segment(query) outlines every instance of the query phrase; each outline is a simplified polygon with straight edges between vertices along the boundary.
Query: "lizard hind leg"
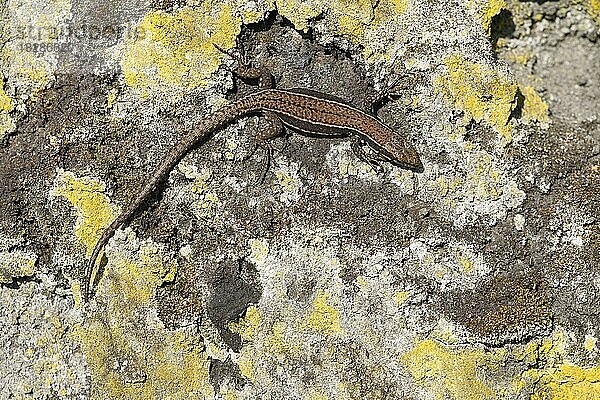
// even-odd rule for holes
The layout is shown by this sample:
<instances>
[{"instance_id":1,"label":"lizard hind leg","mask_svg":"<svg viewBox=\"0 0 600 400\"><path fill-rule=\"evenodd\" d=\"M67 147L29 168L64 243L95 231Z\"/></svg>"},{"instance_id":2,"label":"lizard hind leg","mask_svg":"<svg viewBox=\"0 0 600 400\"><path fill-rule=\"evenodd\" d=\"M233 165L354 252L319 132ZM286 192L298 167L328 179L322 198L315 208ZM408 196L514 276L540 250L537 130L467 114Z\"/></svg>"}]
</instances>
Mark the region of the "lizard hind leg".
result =
<instances>
[{"instance_id":1,"label":"lizard hind leg","mask_svg":"<svg viewBox=\"0 0 600 400\"><path fill-rule=\"evenodd\" d=\"M284 132L283 123L277 115L271 112L264 112L264 116L267 123L265 129L260 131L260 132L256 137L256 148L260 147L265 150L265 157L263 161L263 166L259 181L260 183L264 182L267 173L270 168L272 158L273 148L270 142L271 139L282 136Z\"/></svg>"},{"instance_id":2,"label":"lizard hind leg","mask_svg":"<svg viewBox=\"0 0 600 400\"><path fill-rule=\"evenodd\" d=\"M243 80L257 81L260 89L274 88L274 78L270 71L265 67L253 67L244 55L237 54L230 50L226 50L213 43L213 46L219 51L235 60L238 64L235 70L229 70L233 73L238 76Z\"/></svg>"}]
</instances>

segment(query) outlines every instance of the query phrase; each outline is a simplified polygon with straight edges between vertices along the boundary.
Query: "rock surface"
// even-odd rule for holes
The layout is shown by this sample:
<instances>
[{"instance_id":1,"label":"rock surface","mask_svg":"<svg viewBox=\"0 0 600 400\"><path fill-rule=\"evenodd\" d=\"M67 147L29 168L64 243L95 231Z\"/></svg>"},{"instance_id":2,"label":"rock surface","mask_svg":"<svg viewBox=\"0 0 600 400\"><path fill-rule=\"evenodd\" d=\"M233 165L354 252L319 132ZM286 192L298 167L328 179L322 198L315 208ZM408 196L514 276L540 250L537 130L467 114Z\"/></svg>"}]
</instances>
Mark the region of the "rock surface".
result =
<instances>
[{"instance_id":1,"label":"rock surface","mask_svg":"<svg viewBox=\"0 0 600 400\"><path fill-rule=\"evenodd\" d=\"M510 0L467 0L448 2L309 0L171 2L118 2L13 0L2 5L0 108L0 379L0 398L15 399L197 399L442 399L600 399L600 114L600 3L596 0L533 2ZM379 118L408 136L421 155L425 170L419 174L386 165L380 173L354 155L348 138L314 138L293 133L273 140L274 157L262 182L266 156L253 139L266 126L259 116L245 118L216 133L210 141L186 156L141 212L109 241L95 299L84 304L81 292L85 262L103 229L118 215L174 143L217 108L256 89L231 77L235 61L216 50L212 43L241 53L255 64L271 69L280 88L306 87L341 97L361 108L392 84L395 96L378 111Z\"/></svg>"}]
</instances>

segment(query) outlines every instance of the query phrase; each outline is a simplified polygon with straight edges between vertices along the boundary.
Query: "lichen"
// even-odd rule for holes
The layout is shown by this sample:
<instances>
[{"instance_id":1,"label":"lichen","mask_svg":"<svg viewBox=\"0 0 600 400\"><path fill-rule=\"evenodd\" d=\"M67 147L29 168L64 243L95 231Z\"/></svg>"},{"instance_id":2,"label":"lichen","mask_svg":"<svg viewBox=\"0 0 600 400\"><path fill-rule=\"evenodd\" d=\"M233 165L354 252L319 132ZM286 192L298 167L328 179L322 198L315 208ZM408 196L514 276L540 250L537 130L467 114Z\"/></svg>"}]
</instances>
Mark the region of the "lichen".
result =
<instances>
[{"instance_id":1,"label":"lichen","mask_svg":"<svg viewBox=\"0 0 600 400\"><path fill-rule=\"evenodd\" d=\"M481 22L484 28L488 34L490 33L492 21L493 17L499 14L506 6L506 5L504 0L470 0L467 4L476 14Z\"/></svg>"},{"instance_id":2,"label":"lichen","mask_svg":"<svg viewBox=\"0 0 600 400\"><path fill-rule=\"evenodd\" d=\"M501 145L505 146L512 141L512 126L509 121L512 112L516 106L518 86L510 77L488 67L466 59L461 55L456 54L445 58L446 74L436 79L434 83L437 88L454 107L465 112L465 120L473 119L478 122L485 121L501 135Z\"/></svg>"},{"instance_id":3,"label":"lichen","mask_svg":"<svg viewBox=\"0 0 600 400\"><path fill-rule=\"evenodd\" d=\"M106 100L107 108L112 109L115 104L117 100L118 94L118 89L114 88L107 93Z\"/></svg>"},{"instance_id":4,"label":"lichen","mask_svg":"<svg viewBox=\"0 0 600 400\"><path fill-rule=\"evenodd\" d=\"M532 86L520 85L520 90L524 97L523 109L522 110L523 118L527 121L536 121L542 123L546 123L550 121L549 112L549 106L540 96Z\"/></svg>"},{"instance_id":5,"label":"lichen","mask_svg":"<svg viewBox=\"0 0 600 400\"><path fill-rule=\"evenodd\" d=\"M450 349L431 339L427 339L416 343L412 350L401 357L401 361L412 376L416 383L429 389L433 396L438 399L447 398L465 400L480 400L496 398L498 393L478 377L481 370L488 369L497 369L507 352L501 350L493 351Z\"/></svg>"},{"instance_id":6,"label":"lichen","mask_svg":"<svg viewBox=\"0 0 600 400\"><path fill-rule=\"evenodd\" d=\"M586 335L584 343L584 349L589 353L590 353L598 349L597 346L598 339L595 337L590 335Z\"/></svg>"},{"instance_id":7,"label":"lichen","mask_svg":"<svg viewBox=\"0 0 600 400\"><path fill-rule=\"evenodd\" d=\"M473 195L479 199L486 200L490 199L495 200L499 199L501 192L500 186L501 182L501 172L494 167L491 156L485 152L480 152L474 160L472 169L470 169L467 179L468 193Z\"/></svg>"},{"instance_id":8,"label":"lichen","mask_svg":"<svg viewBox=\"0 0 600 400\"><path fill-rule=\"evenodd\" d=\"M322 15L327 15L326 22L329 30L348 39L354 43L364 46L363 54L367 62L374 62L389 59L390 55L381 46L387 36L396 34L395 30L390 30L389 26L399 16L407 11L410 3L406 0L384 0L374 3L367 0L334 0L330 1L318 0L301 1L295 0L276 0L277 9L280 14L291 21L298 30L308 31L310 21Z\"/></svg>"},{"instance_id":9,"label":"lichen","mask_svg":"<svg viewBox=\"0 0 600 400\"><path fill-rule=\"evenodd\" d=\"M508 49L503 53L503 57L507 60L522 66L527 66L530 61L535 60L535 54L532 50L516 49ZM500 48L500 43L496 45Z\"/></svg>"},{"instance_id":10,"label":"lichen","mask_svg":"<svg viewBox=\"0 0 600 400\"><path fill-rule=\"evenodd\" d=\"M76 341L68 335L75 323L81 320L80 314L72 308L72 301L66 296L57 296L55 293L57 286L52 277L40 273L38 278L39 282L20 282L18 290L0 284L0 330L4 345L0 347L0 399L65 399L84 398L88 390L86 364Z\"/></svg>"},{"instance_id":11,"label":"lichen","mask_svg":"<svg viewBox=\"0 0 600 400\"><path fill-rule=\"evenodd\" d=\"M542 400L550 398L554 400L596 399L600 398L600 367L592 367L586 368L566 363L562 363L554 368L538 373L530 371L527 375L528 379L537 381L537 388L531 396L530 400Z\"/></svg>"},{"instance_id":12,"label":"lichen","mask_svg":"<svg viewBox=\"0 0 600 400\"><path fill-rule=\"evenodd\" d=\"M586 2L586 8L588 12L596 22L599 26L600 24L600 0L589 0L589 2Z\"/></svg>"},{"instance_id":13,"label":"lichen","mask_svg":"<svg viewBox=\"0 0 600 400\"><path fill-rule=\"evenodd\" d=\"M304 31L308 30L308 22L316 17L323 12L324 6L324 2L320 0L299 1L295 0L278 0L275 2L278 11L281 15L289 19L294 25L296 29Z\"/></svg>"},{"instance_id":14,"label":"lichen","mask_svg":"<svg viewBox=\"0 0 600 400\"><path fill-rule=\"evenodd\" d=\"M236 361L242 375L251 380L255 380L259 376L264 377L268 367L278 360L287 359L297 359L301 357L301 352L300 343L292 338L294 337L289 335L295 330L294 325L290 325L283 321L273 321L270 327L264 324L261 325L261 319L260 314L256 308L251 314L247 313L245 318L236 323L230 325L230 329L234 332L239 332L244 340L244 346L240 354L237 356Z\"/></svg>"},{"instance_id":15,"label":"lichen","mask_svg":"<svg viewBox=\"0 0 600 400\"><path fill-rule=\"evenodd\" d=\"M250 252L251 250L250 259L251 261L260 266L264 265L267 259L269 252L269 246L267 240L253 239L250 242Z\"/></svg>"},{"instance_id":16,"label":"lichen","mask_svg":"<svg viewBox=\"0 0 600 400\"><path fill-rule=\"evenodd\" d=\"M8 96L4 89L2 79L2 75L0 75L0 112L9 112L13 110L14 108L14 103L11 97Z\"/></svg>"},{"instance_id":17,"label":"lichen","mask_svg":"<svg viewBox=\"0 0 600 400\"><path fill-rule=\"evenodd\" d=\"M531 392L531 400L555 399L559 400L594 399L600 398L600 367L594 365L590 366L581 366L565 360L568 344L568 340L563 332L557 331L553 336L540 340L532 341L518 352L514 352L518 359L522 358L536 366L528 369L522 373L515 383L515 388L524 389Z\"/></svg>"},{"instance_id":18,"label":"lichen","mask_svg":"<svg viewBox=\"0 0 600 400\"><path fill-rule=\"evenodd\" d=\"M8 114L4 112L0 112L0 140L5 136L15 131L16 129L16 125L14 121Z\"/></svg>"},{"instance_id":19,"label":"lichen","mask_svg":"<svg viewBox=\"0 0 600 400\"><path fill-rule=\"evenodd\" d=\"M443 213L447 214L456 226L460 226L482 220L491 225L505 218L508 210L518 207L526 199L526 194L518 185L504 165L502 160L486 151L480 150L478 146L472 146L472 142L466 141L461 143L465 146L464 160L460 170L449 170L442 174L432 176L428 184L438 192L437 200ZM462 139L456 139L460 144Z\"/></svg>"},{"instance_id":20,"label":"lichen","mask_svg":"<svg viewBox=\"0 0 600 400\"><path fill-rule=\"evenodd\" d=\"M405 291L398 291L394 293L393 298L397 305L400 306L401 306L408 300L409 296L409 292Z\"/></svg>"},{"instance_id":21,"label":"lichen","mask_svg":"<svg viewBox=\"0 0 600 400\"><path fill-rule=\"evenodd\" d=\"M308 327L317 331L326 336L340 333L342 330L340 326L340 316L339 311L327 302L329 295L323 291L319 291L317 294L313 303L313 310L308 318L307 325Z\"/></svg>"},{"instance_id":22,"label":"lichen","mask_svg":"<svg viewBox=\"0 0 600 400\"><path fill-rule=\"evenodd\" d=\"M12 132L16 129L16 125L14 121L9 114L14 108L14 102L12 98L5 92L4 88L3 77L0 73L0 140L7 134Z\"/></svg>"},{"instance_id":23,"label":"lichen","mask_svg":"<svg viewBox=\"0 0 600 400\"><path fill-rule=\"evenodd\" d=\"M0 251L0 283L10 283L15 278L31 276L35 273L35 265L37 257L34 253L20 250L13 250L11 251Z\"/></svg>"},{"instance_id":24,"label":"lichen","mask_svg":"<svg viewBox=\"0 0 600 400\"><path fill-rule=\"evenodd\" d=\"M368 180L372 181L377 179L377 173L373 167L368 163L361 160L350 150L350 143L341 143L339 144L332 145L326 157L327 163L331 171L335 174L333 178L345 181L350 177L356 177L361 180ZM414 175L409 170L406 175L401 175L401 179L405 179ZM393 176L398 178L398 175Z\"/></svg>"},{"instance_id":25,"label":"lichen","mask_svg":"<svg viewBox=\"0 0 600 400\"><path fill-rule=\"evenodd\" d=\"M214 392L209 380L209 361L201 337L183 330L168 331L153 315L152 299L159 285L174 278L176 263L156 245L151 243L140 243L130 237L126 241L140 250L132 253L118 250L111 251L108 264L98 286L96 297L102 306L88 317L84 324L77 327L73 334L80 342L92 373L92 398L131 399L169 398L174 399L198 399L211 398Z\"/></svg>"},{"instance_id":26,"label":"lichen","mask_svg":"<svg viewBox=\"0 0 600 400\"><path fill-rule=\"evenodd\" d=\"M292 340L290 340L288 333L293 328L283 321L275 321L271 328L271 332L267 337L265 341L265 351L269 354L280 356L288 356L296 358L300 355L300 345Z\"/></svg>"},{"instance_id":27,"label":"lichen","mask_svg":"<svg viewBox=\"0 0 600 400\"><path fill-rule=\"evenodd\" d=\"M116 218L116 210L111 206L110 201L104 193L105 189L104 184L97 179L86 177L77 178L74 173L68 171L60 170L57 175L55 187L51 193L54 196L63 197L69 201L74 207L77 214L77 218L74 228L74 234L86 247L88 256L92 252L93 248L102 234L102 230Z\"/></svg>"},{"instance_id":28,"label":"lichen","mask_svg":"<svg viewBox=\"0 0 600 400\"><path fill-rule=\"evenodd\" d=\"M53 32L59 31L59 27L71 16L71 2L67 0L45 2L33 0L25 2L13 2L7 3L3 25L0 34L4 44L0 52L0 56L7 66L4 72L8 81L22 93L35 96L50 82L52 74L61 67L54 51L43 51L44 47L35 46L49 46L46 48L53 49L49 45L58 44L58 39Z\"/></svg>"},{"instance_id":29,"label":"lichen","mask_svg":"<svg viewBox=\"0 0 600 400\"><path fill-rule=\"evenodd\" d=\"M240 335L242 339L247 341L251 340L254 336L261 323L261 316L259 311L256 306L250 306L246 311L245 316L238 322L233 322L229 324L229 330L236 333Z\"/></svg>"},{"instance_id":30,"label":"lichen","mask_svg":"<svg viewBox=\"0 0 600 400\"><path fill-rule=\"evenodd\" d=\"M208 79L218 68L224 56L214 45L230 50L235 44L235 40L241 29L241 20L229 4L217 1L206 1L196 8L183 8L172 15L163 11L153 11L146 15L137 28L145 34L128 43L121 64L127 84L133 87L145 90L162 84L189 89L206 85Z\"/></svg>"},{"instance_id":31,"label":"lichen","mask_svg":"<svg viewBox=\"0 0 600 400\"><path fill-rule=\"evenodd\" d=\"M286 204L290 204L299 200L302 192L303 186L302 182L299 176L299 164L294 162L287 162L289 163L282 164L275 172L276 181L281 188L280 201Z\"/></svg>"}]
</instances>

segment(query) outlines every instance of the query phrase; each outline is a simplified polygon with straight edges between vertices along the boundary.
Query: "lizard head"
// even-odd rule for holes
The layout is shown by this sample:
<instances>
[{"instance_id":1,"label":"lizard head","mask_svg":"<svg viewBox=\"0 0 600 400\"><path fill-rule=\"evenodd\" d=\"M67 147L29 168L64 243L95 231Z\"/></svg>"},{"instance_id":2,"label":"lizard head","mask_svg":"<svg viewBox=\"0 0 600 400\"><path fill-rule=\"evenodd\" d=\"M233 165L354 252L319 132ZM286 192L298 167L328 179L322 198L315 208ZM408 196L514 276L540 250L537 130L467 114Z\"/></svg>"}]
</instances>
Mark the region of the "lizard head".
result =
<instances>
[{"instance_id":1,"label":"lizard head","mask_svg":"<svg viewBox=\"0 0 600 400\"><path fill-rule=\"evenodd\" d=\"M423 172L423 166L421 161L419 155L413 145L409 143L409 142L398 134L394 135L393 139L385 143L383 147L389 162L393 165L408 169L417 172Z\"/></svg>"}]
</instances>

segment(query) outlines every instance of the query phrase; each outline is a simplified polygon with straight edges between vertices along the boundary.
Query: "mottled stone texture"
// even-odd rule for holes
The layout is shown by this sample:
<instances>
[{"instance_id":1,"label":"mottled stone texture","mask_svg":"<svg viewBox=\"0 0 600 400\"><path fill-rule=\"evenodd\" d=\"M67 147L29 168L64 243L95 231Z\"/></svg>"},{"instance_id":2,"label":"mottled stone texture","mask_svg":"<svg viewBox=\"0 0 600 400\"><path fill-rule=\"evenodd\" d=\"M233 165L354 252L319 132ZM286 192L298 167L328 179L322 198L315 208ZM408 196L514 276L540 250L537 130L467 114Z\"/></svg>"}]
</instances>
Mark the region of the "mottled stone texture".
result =
<instances>
[{"instance_id":1,"label":"mottled stone texture","mask_svg":"<svg viewBox=\"0 0 600 400\"><path fill-rule=\"evenodd\" d=\"M600 2L593 0L526 2L511 0L468 0L439 2L331 0L105 2L14 0L1 4L0 57L0 392L1 399L534 399L600 399L600 85ZM131 199L173 143L223 104L256 89L231 77L235 61L216 50L213 43L271 69L280 88L303 87L329 93L363 108L387 88L393 94L378 111L379 118L407 136L420 152L425 171L416 173L385 165L380 173L354 155L348 138L307 137L294 132L272 141L273 157L267 165L266 151L253 138L267 127L260 116L250 116L216 133L208 143L190 152L135 217L109 243L96 277L99 291L91 303L82 303L82 275L85 261L102 231Z\"/></svg>"}]
</instances>

